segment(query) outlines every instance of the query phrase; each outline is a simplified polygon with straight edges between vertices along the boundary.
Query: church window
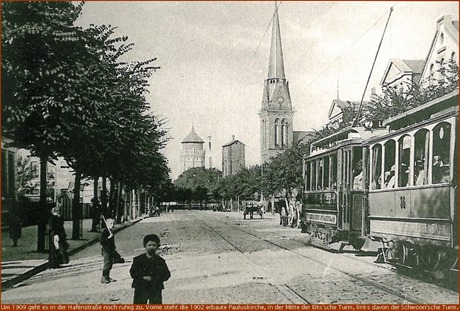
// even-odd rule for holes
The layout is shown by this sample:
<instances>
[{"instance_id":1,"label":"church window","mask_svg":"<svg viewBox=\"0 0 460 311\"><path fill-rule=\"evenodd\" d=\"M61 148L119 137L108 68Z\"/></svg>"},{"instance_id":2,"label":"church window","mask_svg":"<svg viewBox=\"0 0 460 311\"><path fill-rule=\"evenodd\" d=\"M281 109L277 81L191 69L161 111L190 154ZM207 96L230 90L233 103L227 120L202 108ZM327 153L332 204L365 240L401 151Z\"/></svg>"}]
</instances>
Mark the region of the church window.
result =
<instances>
[{"instance_id":1,"label":"church window","mask_svg":"<svg viewBox=\"0 0 460 311\"><path fill-rule=\"evenodd\" d=\"M278 146L280 142L280 138L279 134L280 135L279 121L277 118L275 121L275 125L274 129L275 131L274 135L275 141L275 146Z\"/></svg>"},{"instance_id":2,"label":"church window","mask_svg":"<svg viewBox=\"0 0 460 311\"><path fill-rule=\"evenodd\" d=\"M285 142L285 129L284 118L281 122L281 130L280 137L281 139L280 144L283 149Z\"/></svg>"},{"instance_id":3,"label":"church window","mask_svg":"<svg viewBox=\"0 0 460 311\"><path fill-rule=\"evenodd\" d=\"M284 146L288 147L288 139L289 124L286 122L284 126L285 130L284 128L283 144Z\"/></svg>"}]
</instances>

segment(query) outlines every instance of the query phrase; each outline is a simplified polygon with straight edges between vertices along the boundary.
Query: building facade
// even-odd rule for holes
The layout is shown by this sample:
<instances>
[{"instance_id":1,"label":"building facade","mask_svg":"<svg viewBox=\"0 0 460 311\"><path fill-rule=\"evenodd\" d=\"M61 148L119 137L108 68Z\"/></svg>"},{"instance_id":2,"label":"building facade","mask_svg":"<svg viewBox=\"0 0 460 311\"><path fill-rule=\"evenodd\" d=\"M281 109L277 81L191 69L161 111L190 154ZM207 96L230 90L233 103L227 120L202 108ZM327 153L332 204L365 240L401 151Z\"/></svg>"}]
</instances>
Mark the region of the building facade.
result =
<instances>
[{"instance_id":1,"label":"building facade","mask_svg":"<svg viewBox=\"0 0 460 311\"><path fill-rule=\"evenodd\" d=\"M204 148L204 141L196 134L193 125L191 131L181 142L182 146L180 157L180 170L179 174L184 172L191 168L198 167L205 167L205 161L206 151Z\"/></svg>"},{"instance_id":2,"label":"building facade","mask_svg":"<svg viewBox=\"0 0 460 311\"><path fill-rule=\"evenodd\" d=\"M241 142L239 140L235 140L235 135L230 142L222 146L222 173L223 177L236 174L243 168L245 167L245 145Z\"/></svg>"},{"instance_id":3,"label":"building facade","mask_svg":"<svg viewBox=\"0 0 460 311\"><path fill-rule=\"evenodd\" d=\"M452 20L452 16L446 15L438 19L436 25L437 29L432 41L431 46L425 61L425 66L422 72L420 81L422 86L426 86L430 84L437 83L437 79L442 78L438 70L449 61L452 61L458 64L458 48L459 26L459 20Z\"/></svg>"},{"instance_id":4,"label":"building facade","mask_svg":"<svg viewBox=\"0 0 460 311\"><path fill-rule=\"evenodd\" d=\"M259 112L260 122L260 139L261 161L263 163L268 161L279 153L292 146L293 142L293 118L294 112L292 106L289 89L289 84L285 76L284 65L279 18L276 3L275 1L275 12L273 20L271 44L268 73L268 77L264 82L262 104Z\"/></svg>"}]
</instances>

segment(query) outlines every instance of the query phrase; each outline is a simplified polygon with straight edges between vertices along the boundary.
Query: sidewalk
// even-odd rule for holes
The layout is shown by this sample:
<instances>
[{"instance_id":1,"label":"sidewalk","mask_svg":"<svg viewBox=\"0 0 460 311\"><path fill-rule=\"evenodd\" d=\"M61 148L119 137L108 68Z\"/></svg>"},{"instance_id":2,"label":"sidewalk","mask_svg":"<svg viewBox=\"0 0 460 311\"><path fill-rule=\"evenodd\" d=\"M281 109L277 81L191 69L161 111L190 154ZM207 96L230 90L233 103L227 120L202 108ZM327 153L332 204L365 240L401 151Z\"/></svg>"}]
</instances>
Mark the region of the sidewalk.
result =
<instances>
[{"instance_id":1,"label":"sidewalk","mask_svg":"<svg viewBox=\"0 0 460 311\"><path fill-rule=\"evenodd\" d=\"M18 241L18 247L12 247L13 243L9 236L8 232L2 233L1 241L2 245L1 261L1 290L3 291L47 269L48 267L48 252L44 253L37 252L37 226L31 226L22 228L22 236ZM72 221L66 221L64 226L66 231L70 247L68 251L69 256L74 254L87 247L98 242L100 234L99 232L90 232L92 219L84 219L82 223L81 237L80 240L73 240L69 239L72 235ZM141 217L129 222L115 225L113 232L117 232L126 228L136 223L144 218L142 215Z\"/></svg>"}]
</instances>

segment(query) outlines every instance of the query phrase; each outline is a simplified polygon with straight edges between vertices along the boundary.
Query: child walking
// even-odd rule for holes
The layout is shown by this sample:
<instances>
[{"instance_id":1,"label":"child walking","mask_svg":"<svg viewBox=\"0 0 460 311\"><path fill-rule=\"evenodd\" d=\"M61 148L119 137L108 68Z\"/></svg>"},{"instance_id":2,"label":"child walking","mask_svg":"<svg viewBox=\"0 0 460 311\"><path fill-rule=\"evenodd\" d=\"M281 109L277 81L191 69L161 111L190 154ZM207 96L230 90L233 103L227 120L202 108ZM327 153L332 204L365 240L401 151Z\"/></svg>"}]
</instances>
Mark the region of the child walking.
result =
<instances>
[{"instance_id":1,"label":"child walking","mask_svg":"<svg viewBox=\"0 0 460 311\"><path fill-rule=\"evenodd\" d=\"M164 288L163 282L167 281L171 275L165 260L156 253L160 245L160 238L155 234L148 234L143 239L143 245L146 252L138 256L134 257L132 265L130 269L130 274L133 279L132 287L134 288L134 297L133 304L162 304L162 291Z\"/></svg>"}]
</instances>

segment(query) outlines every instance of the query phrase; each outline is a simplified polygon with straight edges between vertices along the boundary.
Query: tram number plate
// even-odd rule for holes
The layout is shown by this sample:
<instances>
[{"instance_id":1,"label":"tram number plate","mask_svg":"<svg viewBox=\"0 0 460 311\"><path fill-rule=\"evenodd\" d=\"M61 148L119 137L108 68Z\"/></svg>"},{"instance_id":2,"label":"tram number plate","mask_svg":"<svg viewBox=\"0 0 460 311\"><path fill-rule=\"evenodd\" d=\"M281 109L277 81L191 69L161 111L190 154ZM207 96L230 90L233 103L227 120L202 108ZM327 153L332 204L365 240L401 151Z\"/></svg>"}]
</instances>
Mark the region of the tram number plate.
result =
<instances>
[{"instance_id":1,"label":"tram number plate","mask_svg":"<svg viewBox=\"0 0 460 311\"><path fill-rule=\"evenodd\" d=\"M413 222L395 221L375 220L371 220L370 227L372 232L392 234L405 235L422 238L430 238L444 240L450 240L450 224Z\"/></svg>"},{"instance_id":2,"label":"tram number plate","mask_svg":"<svg viewBox=\"0 0 460 311\"><path fill-rule=\"evenodd\" d=\"M307 221L325 223L332 224L336 224L336 215L325 214L313 213L307 213L306 215L306 219Z\"/></svg>"}]
</instances>

